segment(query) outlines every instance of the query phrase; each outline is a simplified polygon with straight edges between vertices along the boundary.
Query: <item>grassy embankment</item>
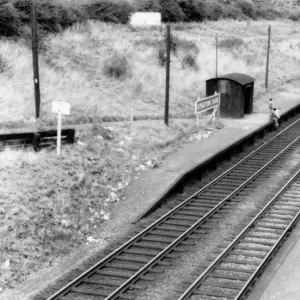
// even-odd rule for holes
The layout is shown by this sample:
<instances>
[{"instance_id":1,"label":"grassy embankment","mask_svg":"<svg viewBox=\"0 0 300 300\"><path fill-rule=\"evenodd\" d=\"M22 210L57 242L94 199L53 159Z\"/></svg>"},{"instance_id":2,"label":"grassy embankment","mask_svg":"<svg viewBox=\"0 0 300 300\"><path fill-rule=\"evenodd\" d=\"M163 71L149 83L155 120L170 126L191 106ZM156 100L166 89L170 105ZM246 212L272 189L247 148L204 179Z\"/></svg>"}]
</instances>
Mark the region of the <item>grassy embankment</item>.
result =
<instances>
[{"instance_id":1,"label":"grassy embankment","mask_svg":"<svg viewBox=\"0 0 300 300\"><path fill-rule=\"evenodd\" d=\"M85 242L87 237L100 228L110 209L111 202L116 201L110 192L115 191L117 198L122 199L122 190L137 174L136 168L144 161L155 157L160 159L169 145L193 131L193 120L173 122L169 128L164 127L163 122L115 126L113 132L99 127L94 132L84 133L79 136L86 146L77 145L65 147L59 159L52 150L38 153L27 153L8 150L0 154L1 205L0 242L1 270L0 287L12 287L39 267L49 264L55 257L68 253L76 246ZM72 109L71 116L63 118L65 123L87 122L93 120L93 110L98 104L98 119L115 120L130 117L130 106L135 116L153 117L163 116L165 68L159 65L157 53L163 37L163 30L136 30L126 26L90 22L85 25L77 25L58 35L51 35L45 41L40 56L40 74L42 98L42 124L52 124L56 117L51 114L51 101L59 99L70 102ZM220 43L219 64L219 74L233 72L243 72L256 78L254 111L267 112L264 82L267 25L271 23L273 32L270 65L270 92L289 79L299 76L299 31L292 21L256 22L221 21L196 24L178 24L173 26L173 34L179 39L176 56L172 55L171 74L170 113L179 117L192 115L194 100L205 93L204 81L215 75L215 33L219 34ZM3 124L12 122L28 124L34 113L30 48L23 43L10 40L2 40L0 47L1 66L0 81L1 108L0 115ZM112 78L105 75L105 64L111 61L113 67L125 67L124 78ZM111 57L113 53L126 58L127 64L122 59L115 64ZM187 54L196 59L186 60ZM181 60L186 61L183 68Z\"/></svg>"}]
</instances>

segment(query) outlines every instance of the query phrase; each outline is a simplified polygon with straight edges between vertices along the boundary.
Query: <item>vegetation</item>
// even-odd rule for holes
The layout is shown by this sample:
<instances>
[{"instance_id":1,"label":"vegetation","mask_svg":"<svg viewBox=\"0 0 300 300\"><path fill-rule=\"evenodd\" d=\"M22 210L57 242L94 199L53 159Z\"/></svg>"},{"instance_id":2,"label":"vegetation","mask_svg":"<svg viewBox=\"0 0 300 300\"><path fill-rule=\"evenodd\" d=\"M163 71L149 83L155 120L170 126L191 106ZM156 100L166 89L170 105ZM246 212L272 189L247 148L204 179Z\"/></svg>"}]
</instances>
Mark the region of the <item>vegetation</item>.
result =
<instances>
[{"instance_id":1,"label":"vegetation","mask_svg":"<svg viewBox=\"0 0 300 300\"><path fill-rule=\"evenodd\" d=\"M58 32L62 29L69 27L78 22L84 22L89 19L107 22L123 24L128 23L131 14L136 11L156 11L161 13L163 22L201 22L205 20L217 20L225 18L237 19L241 20L246 19L256 19L260 18L271 19L281 16L287 16L285 10L281 11L274 8L270 3L266 2L254 3L250 0L236 0L228 1L206 0L134 0L129 2L125 0L87 0L83 1L75 0L64 1L60 0L51 1L47 0L38 0L36 4L38 27L40 36L53 32ZM30 26L31 12L31 0L2 0L0 3L0 36L17 36L28 37L28 27ZM299 13L292 12L289 16L293 20L298 20Z\"/></svg>"}]
</instances>

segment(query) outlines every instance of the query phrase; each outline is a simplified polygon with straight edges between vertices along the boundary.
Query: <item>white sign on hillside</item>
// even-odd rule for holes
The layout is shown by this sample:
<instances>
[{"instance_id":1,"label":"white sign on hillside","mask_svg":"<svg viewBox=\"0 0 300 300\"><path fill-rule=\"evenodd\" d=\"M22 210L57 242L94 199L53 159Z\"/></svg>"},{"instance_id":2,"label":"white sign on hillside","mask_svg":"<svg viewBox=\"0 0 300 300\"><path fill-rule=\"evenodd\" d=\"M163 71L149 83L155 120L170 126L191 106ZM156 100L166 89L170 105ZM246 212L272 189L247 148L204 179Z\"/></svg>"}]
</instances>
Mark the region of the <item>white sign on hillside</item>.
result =
<instances>
[{"instance_id":1,"label":"white sign on hillside","mask_svg":"<svg viewBox=\"0 0 300 300\"><path fill-rule=\"evenodd\" d=\"M130 21L130 25L135 26L160 26L161 24L161 13L151 12L137 12L133 14L132 15Z\"/></svg>"},{"instance_id":2,"label":"white sign on hillside","mask_svg":"<svg viewBox=\"0 0 300 300\"><path fill-rule=\"evenodd\" d=\"M52 112L58 114L57 134L57 155L60 155L61 143L61 123L62 115L70 115L70 103L63 102L59 101L53 101L52 104Z\"/></svg>"}]
</instances>

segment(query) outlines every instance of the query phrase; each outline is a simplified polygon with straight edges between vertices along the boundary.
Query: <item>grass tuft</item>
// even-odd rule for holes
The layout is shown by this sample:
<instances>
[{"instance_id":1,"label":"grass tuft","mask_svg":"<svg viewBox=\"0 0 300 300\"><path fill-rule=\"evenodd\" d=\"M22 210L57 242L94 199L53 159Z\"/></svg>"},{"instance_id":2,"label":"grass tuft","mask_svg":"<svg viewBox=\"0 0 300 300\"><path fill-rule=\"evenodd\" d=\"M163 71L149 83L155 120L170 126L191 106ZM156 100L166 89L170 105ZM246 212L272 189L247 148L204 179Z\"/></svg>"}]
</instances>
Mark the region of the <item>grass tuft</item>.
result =
<instances>
[{"instance_id":1,"label":"grass tuft","mask_svg":"<svg viewBox=\"0 0 300 300\"><path fill-rule=\"evenodd\" d=\"M108 57L104 63L103 68L103 72L106 76L118 79L122 79L129 78L131 75L131 68L127 59L124 55L117 53L115 53Z\"/></svg>"}]
</instances>

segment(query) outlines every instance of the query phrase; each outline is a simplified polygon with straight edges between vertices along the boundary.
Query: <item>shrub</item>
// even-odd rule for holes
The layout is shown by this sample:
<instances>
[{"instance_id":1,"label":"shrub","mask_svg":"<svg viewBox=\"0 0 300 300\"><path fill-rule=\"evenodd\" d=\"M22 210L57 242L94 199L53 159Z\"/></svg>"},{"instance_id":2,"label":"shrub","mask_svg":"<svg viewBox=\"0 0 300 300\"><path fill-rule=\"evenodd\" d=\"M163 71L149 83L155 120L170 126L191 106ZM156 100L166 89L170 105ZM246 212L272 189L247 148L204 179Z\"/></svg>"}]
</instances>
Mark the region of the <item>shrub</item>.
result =
<instances>
[{"instance_id":1,"label":"shrub","mask_svg":"<svg viewBox=\"0 0 300 300\"><path fill-rule=\"evenodd\" d=\"M7 68L8 66L8 64L6 60L1 56L0 57L0 73L4 72Z\"/></svg>"},{"instance_id":2,"label":"shrub","mask_svg":"<svg viewBox=\"0 0 300 300\"><path fill-rule=\"evenodd\" d=\"M179 6L184 14L185 16L185 21L189 22L193 22L193 21L197 22L202 21L205 15L204 4L202 1L192 0L179 0L178 2Z\"/></svg>"},{"instance_id":3,"label":"shrub","mask_svg":"<svg viewBox=\"0 0 300 300\"><path fill-rule=\"evenodd\" d=\"M19 17L18 11L9 3L2 3L4 4L0 4L0 36L6 36L8 37L13 36L18 34L18 28L20 28L21 24Z\"/></svg>"},{"instance_id":4,"label":"shrub","mask_svg":"<svg viewBox=\"0 0 300 300\"><path fill-rule=\"evenodd\" d=\"M165 22L181 22L185 20L186 18L185 14L184 14L176 0L159 0L159 1L161 8L162 21Z\"/></svg>"},{"instance_id":5,"label":"shrub","mask_svg":"<svg viewBox=\"0 0 300 300\"><path fill-rule=\"evenodd\" d=\"M196 71L199 70L199 67L196 60L196 55L191 53L187 53L183 56L182 63L182 67L185 68L189 68Z\"/></svg>"},{"instance_id":6,"label":"shrub","mask_svg":"<svg viewBox=\"0 0 300 300\"><path fill-rule=\"evenodd\" d=\"M103 0L105 1L97 2L90 4L84 5L89 18L106 22L126 24L129 20L131 15L134 10L132 5L128 3L123 1L119 1L111 2L107 0Z\"/></svg>"},{"instance_id":7,"label":"shrub","mask_svg":"<svg viewBox=\"0 0 300 300\"><path fill-rule=\"evenodd\" d=\"M166 59L167 55L165 47L161 46L158 51L158 63L160 66L164 66L166 63Z\"/></svg>"},{"instance_id":8,"label":"shrub","mask_svg":"<svg viewBox=\"0 0 300 300\"><path fill-rule=\"evenodd\" d=\"M289 17L290 20L295 21L299 21L300 19L300 11L295 11L297 12L293 12Z\"/></svg>"},{"instance_id":9,"label":"shrub","mask_svg":"<svg viewBox=\"0 0 300 300\"><path fill-rule=\"evenodd\" d=\"M61 28L65 28L72 25L77 22L80 21L83 14L81 15L80 11L73 8L64 6L58 3L54 4L48 1L44 0L36 1L36 16L38 27L41 30L47 32L60 32ZM14 2L14 6L17 10L19 12L20 20L24 25L31 26L31 0L18 0Z\"/></svg>"},{"instance_id":10,"label":"shrub","mask_svg":"<svg viewBox=\"0 0 300 300\"><path fill-rule=\"evenodd\" d=\"M136 0L136 10L140 12L160 12L161 10L161 6L159 2L159 0L140 0L137 2Z\"/></svg>"},{"instance_id":11,"label":"shrub","mask_svg":"<svg viewBox=\"0 0 300 300\"><path fill-rule=\"evenodd\" d=\"M220 19L223 15L223 7L217 2L212 2L208 4L207 5L205 9L205 17L210 20L216 21Z\"/></svg>"},{"instance_id":12,"label":"shrub","mask_svg":"<svg viewBox=\"0 0 300 300\"><path fill-rule=\"evenodd\" d=\"M244 41L240 38L234 38L230 39L225 39L220 41L219 43L219 47L221 48L225 48L230 49L239 47L244 44Z\"/></svg>"},{"instance_id":13,"label":"shrub","mask_svg":"<svg viewBox=\"0 0 300 300\"><path fill-rule=\"evenodd\" d=\"M236 2L238 8L240 8L243 14L253 19L257 19L255 18L257 17L255 9L252 3L252 2L245 0L240 0Z\"/></svg>"},{"instance_id":14,"label":"shrub","mask_svg":"<svg viewBox=\"0 0 300 300\"><path fill-rule=\"evenodd\" d=\"M103 71L106 76L118 79L124 79L129 76L131 75L131 69L126 57L125 56L118 53L114 53L107 59L106 60L103 67Z\"/></svg>"}]
</instances>

